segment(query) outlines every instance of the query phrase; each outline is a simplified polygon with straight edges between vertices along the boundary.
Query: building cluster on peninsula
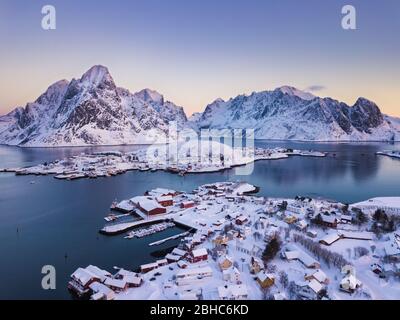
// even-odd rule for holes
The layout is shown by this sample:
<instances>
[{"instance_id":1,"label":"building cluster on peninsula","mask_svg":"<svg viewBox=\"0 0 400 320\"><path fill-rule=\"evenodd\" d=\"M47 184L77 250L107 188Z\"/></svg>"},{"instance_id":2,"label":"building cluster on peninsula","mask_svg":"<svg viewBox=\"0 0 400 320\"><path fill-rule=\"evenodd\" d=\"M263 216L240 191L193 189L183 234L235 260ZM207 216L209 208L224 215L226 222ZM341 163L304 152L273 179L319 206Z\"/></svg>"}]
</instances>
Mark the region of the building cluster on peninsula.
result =
<instances>
[{"instance_id":1,"label":"building cluster on peninsula","mask_svg":"<svg viewBox=\"0 0 400 320\"><path fill-rule=\"evenodd\" d=\"M200 186L189 193L159 188L112 205L113 209L138 216L134 222L120 221L117 215L102 228L102 233L117 234L139 229L152 224L171 223L186 227L187 231L179 235L180 243L162 258L141 265L119 270L114 274L94 266L79 268L72 274L69 288L77 295L94 299L302 299L394 299L400 288L400 233L398 229L400 221L400 198L378 198L351 205L326 200L297 197L293 199L277 199L256 196L257 188L245 182L223 182ZM164 243L168 238L152 244Z\"/></svg>"}]
</instances>

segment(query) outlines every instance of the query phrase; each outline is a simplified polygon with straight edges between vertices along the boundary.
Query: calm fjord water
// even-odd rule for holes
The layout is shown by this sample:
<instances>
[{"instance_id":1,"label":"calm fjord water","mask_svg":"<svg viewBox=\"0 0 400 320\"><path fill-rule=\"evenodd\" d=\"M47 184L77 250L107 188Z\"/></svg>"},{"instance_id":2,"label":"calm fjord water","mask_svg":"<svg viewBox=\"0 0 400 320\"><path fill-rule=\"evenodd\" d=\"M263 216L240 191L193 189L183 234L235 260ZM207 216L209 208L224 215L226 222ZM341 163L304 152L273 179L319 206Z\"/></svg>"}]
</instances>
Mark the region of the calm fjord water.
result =
<instances>
[{"instance_id":1,"label":"calm fjord water","mask_svg":"<svg viewBox=\"0 0 400 320\"><path fill-rule=\"evenodd\" d=\"M104 224L103 217L108 213L111 202L142 194L147 190L158 187L189 191L202 184L226 180L244 180L261 187L260 195L274 197L292 197L299 195L328 198L350 203L377 196L400 196L400 160L376 156L375 151L390 149L400 150L400 145L378 143L346 144L279 142L257 141L257 145L267 147L283 146L293 148L327 151L329 155L325 158L313 158L293 157L289 159L257 162L251 176L235 176L232 170L215 173L181 176L160 172L130 172L116 177L70 181L59 181L50 176L41 177L31 176L16 177L12 174L0 173L0 280L1 286L0 299L71 299L66 287L69 276L77 267L93 264L112 271L113 265L132 269L143 263L152 261L151 251L170 247L178 242L170 242L155 248L147 246L151 242L179 232L177 228L139 240L125 240L122 236L108 237L100 235L98 231ZM132 150L138 147L34 149L0 146L0 167L16 167L32 165L81 153L110 149L125 151ZM54 292L41 290L41 267L49 264L55 266L57 271L57 288Z\"/></svg>"}]
</instances>

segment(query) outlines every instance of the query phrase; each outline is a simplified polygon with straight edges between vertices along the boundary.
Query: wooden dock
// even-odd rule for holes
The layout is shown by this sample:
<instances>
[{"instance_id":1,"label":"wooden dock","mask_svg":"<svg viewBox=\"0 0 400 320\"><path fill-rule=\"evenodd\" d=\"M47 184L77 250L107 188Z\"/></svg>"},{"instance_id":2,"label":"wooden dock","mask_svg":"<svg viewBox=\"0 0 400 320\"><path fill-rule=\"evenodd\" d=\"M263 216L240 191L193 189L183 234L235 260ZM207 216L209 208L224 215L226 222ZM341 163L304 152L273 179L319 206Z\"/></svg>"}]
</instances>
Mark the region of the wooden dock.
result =
<instances>
[{"instance_id":1,"label":"wooden dock","mask_svg":"<svg viewBox=\"0 0 400 320\"><path fill-rule=\"evenodd\" d=\"M183 237L184 237L190 234L190 230L179 234L163 239L149 244L149 246L153 246L160 245L168 241L177 239Z\"/></svg>"}]
</instances>

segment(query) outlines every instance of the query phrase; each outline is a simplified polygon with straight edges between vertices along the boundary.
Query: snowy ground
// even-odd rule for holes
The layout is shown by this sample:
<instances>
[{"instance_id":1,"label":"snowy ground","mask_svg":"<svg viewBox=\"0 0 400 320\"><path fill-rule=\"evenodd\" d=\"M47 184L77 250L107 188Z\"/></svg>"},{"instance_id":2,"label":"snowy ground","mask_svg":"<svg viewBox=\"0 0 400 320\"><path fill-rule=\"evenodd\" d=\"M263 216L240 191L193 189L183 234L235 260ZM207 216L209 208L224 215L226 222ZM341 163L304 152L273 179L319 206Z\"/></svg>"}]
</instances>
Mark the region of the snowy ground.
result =
<instances>
[{"instance_id":1,"label":"snowy ground","mask_svg":"<svg viewBox=\"0 0 400 320\"><path fill-rule=\"evenodd\" d=\"M365 231L370 225L343 224L339 222L337 229L315 225L310 226L311 218L321 213L329 212L340 220L343 204L313 199L272 199L242 195L252 187L246 183L236 184L231 182L200 186L192 194L179 194L173 207L169 209L167 217L197 230L193 236L184 238L180 247L186 250L186 246L192 244L192 250L201 248L208 249L208 260L195 263L186 262L188 271L206 267L212 268L212 276L189 279L186 285L179 284L175 278L182 269L175 262L141 275L144 281L141 287L129 289L117 295L117 299L193 299L200 294L203 299L220 299L218 288L231 287L240 284L247 291L246 299L259 299L278 294L283 294L288 298L305 298L299 294L304 287L309 289L311 279L304 277L318 271L328 278L316 284L321 288L326 289L328 299L400 299L400 285L399 276L388 276L384 280L372 271L371 265L376 264L384 265L383 248L396 239L396 231L379 239L375 237L371 240L341 239L330 245L320 245L320 248L339 255L351 267L352 273L361 284L352 294L339 290L340 284L345 277L341 266L318 257L301 243L296 241L295 234L299 235L316 243L328 234L352 230L346 234L358 236L373 236ZM274 259L263 265L268 273L276 279L274 283L265 293L256 280L258 275L250 272L252 258L261 259L267 243L275 233L281 238L281 249ZM239 278L225 278L219 263L223 257L229 257L233 264L227 270L239 270ZM287 251L307 256L309 260L318 262L316 269L311 267L305 259L289 258L282 255ZM220 236L227 238L226 249L216 251L214 241ZM186 209L180 209L180 203L188 199L195 201L197 206ZM286 274L289 282L295 283L295 290L280 280L281 272ZM298 221L305 221L308 226L301 231L297 226ZM308 229L316 232L316 238L310 238L307 233ZM364 248L363 256L358 256L359 248ZM237 222L244 217L246 221L241 225ZM280 206L287 201L286 210Z\"/></svg>"}]
</instances>

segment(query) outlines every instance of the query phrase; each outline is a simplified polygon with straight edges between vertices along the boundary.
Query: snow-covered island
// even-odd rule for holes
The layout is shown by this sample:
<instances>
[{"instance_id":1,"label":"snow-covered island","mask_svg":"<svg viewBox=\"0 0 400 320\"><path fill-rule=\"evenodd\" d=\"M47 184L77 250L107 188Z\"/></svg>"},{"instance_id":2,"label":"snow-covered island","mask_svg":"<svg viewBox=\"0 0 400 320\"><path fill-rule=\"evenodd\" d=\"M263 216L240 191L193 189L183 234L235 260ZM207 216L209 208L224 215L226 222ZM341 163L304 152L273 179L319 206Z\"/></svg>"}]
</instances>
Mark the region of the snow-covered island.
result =
<instances>
[{"instance_id":1,"label":"snow-covered island","mask_svg":"<svg viewBox=\"0 0 400 320\"><path fill-rule=\"evenodd\" d=\"M114 176L132 170L149 171L162 170L182 174L215 172L242 166L261 160L271 160L284 159L290 156L321 157L325 157L326 153L316 151L285 149L287 148L267 148L233 147L217 142L210 142L204 143L204 148L196 141L182 144L177 149L176 145L157 145L143 148L137 151L124 153L117 151L100 152L91 154L82 154L65 159L48 162L39 165L23 168L10 168L0 169L0 172L13 172L17 175L55 175L55 178L68 180Z\"/></svg>"},{"instance_id":2,"label":"snow-covered island","mask_svg":"<svg viewBox=\"0 0 400 320\"><path fill-rule=\"evenodd\" d=\"M381 155L400 159L400 151L394 150L392 151L382 151L376 152L377 155Z\"/></svg>"},{"instance_id":3,"label":"snow-covered island","mask_svg":"<svg viewBox=\"0 0 400 320\"><path fill-rule=\"evenodd\" d=\"M244 299L398 299L400 290L400 198L378 198L351 205L326 200L303 197L292 199L280 199L255 196L256 187L244 182L223 182L200 186L189 193L159 188L113 205L113 209L141 216L136 227L153 222L160 226L161 221L187 226L188 231L180 236L180 244L160 259L143 264L135 271L120 269L114 274L94 266L77 269L72 275L68 287L74 294L95 300L166 299L172 300L185 299L237 300ZM121 226L117 220L105 226Z\"/></svg>"}]
</instances>

